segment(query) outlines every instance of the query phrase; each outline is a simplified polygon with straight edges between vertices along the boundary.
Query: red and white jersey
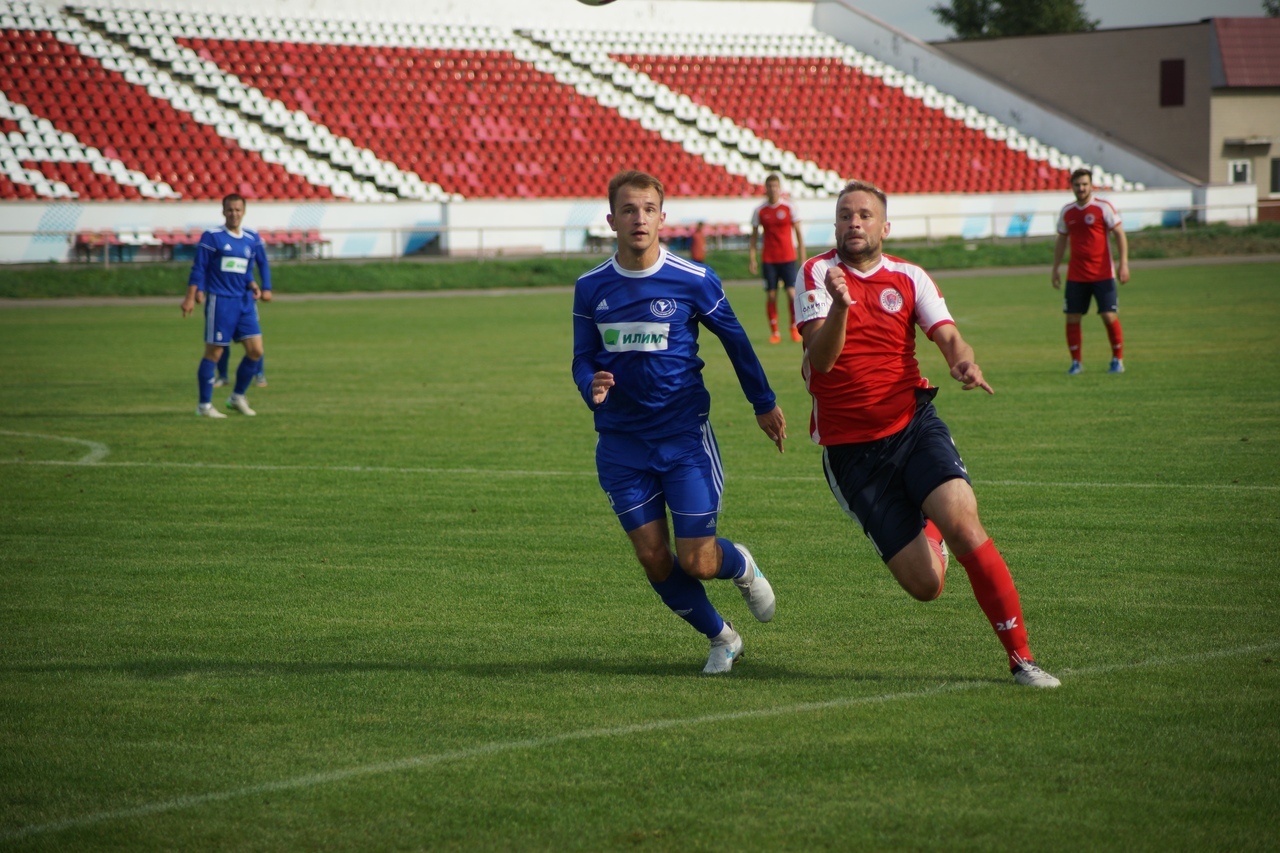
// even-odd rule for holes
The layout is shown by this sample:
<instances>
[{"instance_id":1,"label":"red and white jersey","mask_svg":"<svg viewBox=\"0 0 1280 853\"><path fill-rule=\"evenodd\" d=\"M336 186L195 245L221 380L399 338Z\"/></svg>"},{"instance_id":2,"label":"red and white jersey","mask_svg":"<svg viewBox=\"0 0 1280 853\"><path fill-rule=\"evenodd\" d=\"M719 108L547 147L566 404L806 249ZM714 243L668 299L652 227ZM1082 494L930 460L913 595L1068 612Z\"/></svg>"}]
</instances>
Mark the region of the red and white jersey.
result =
<instances>
[{"instance_id":1,"label":"red and white jersey","mask_svg":"<svg viewBox=\"0 0 1280 853\"><path fill-rule=\"evenodd\" d=\"M763 229L763 246L760 260L764 263L781 263L794 262L797 258L796 247L793 238L793 225L799 222L789 204L780 200L777 204L771 205L764 203L757 207L752 216L752 226Z\"/></svg>"},{"instance_id":2,"label":"red and white jersey","mask_svg":"<svg viewBox=\"0 0 1280 853\"><path fill-rule=\"evenodd\" d=\"M1114 278L1115 274L1108 236L1111 230L1121 225L1121 218L1114 205L1095 196L1083 207L1073 201L1060 211L1056 232L1069 236L1070 254L1067 278L1072 281L1083 282L1096 282Z\"/></svg>"},{"instance_id":3,"label":"red and white jersey","mask_svg":"<svg viewBox=\"0 0 1280 853\"><path fill-rule=\"evenodd\" d=\"M863 274L841 263L834 249L806 261L796 279L796 327L827 316L833 302L824 284L827 269L838 265L844 272L854 304L849 309L844 347L831 371L824 374L812 369L806 356L801 370L813 401L810 429L812 441L820 445L837 445L873 441L903 429L913 416L917 405L916 390L930 387L915 358L916 324L931 338L938 326L954 323L938 287L922 268L886 254L874 269Z\"/></svg>"}]
</instances>

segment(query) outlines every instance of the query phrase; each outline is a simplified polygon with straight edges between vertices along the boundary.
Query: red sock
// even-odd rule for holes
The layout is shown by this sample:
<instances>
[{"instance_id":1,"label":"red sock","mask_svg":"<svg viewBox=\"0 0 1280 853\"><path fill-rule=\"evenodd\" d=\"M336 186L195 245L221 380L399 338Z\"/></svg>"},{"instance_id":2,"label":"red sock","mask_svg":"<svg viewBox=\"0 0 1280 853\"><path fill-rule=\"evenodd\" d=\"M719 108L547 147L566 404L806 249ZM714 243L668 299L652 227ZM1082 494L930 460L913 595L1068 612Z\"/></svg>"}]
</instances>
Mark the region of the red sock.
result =
<instances>
[{"instance_id":1,"label":"red sock","mask_svg":"<svg viewBox=\"0 0 1280 853\"><path fill-rule=\"evenodd\" d=\"M776 303L772 302L767 302L766 304L771 334L778 334L778 313Z\"/></svg>"},{"instance_id":2,"label":"red sock","mask_svg":"<svg viewBox=\"0 0 1280 853\"><path fill-rule=\"evenodd\" d=\"M1077 323L1068 323L1066 326L1066 336L1069 350L1072 360L1077 361L1081 360L1081 352L1082 334L1081 325Z\"/></svg>"},{"instance_id":3,"label":"red sock","mask_svg":"<svg viewBox=\"0 0 1280 853\"><path fill-rule=\"evenodd\" d=\"M967 573L976 598L1009 656L1011 667L1016 657L1033 661L1029 648L1018 594L1007 565L991 539L969 553L957 556Z\"/></svg>"},{"instance_id":4,"label":"red sock","mask_svg":"<svg viewBox=\"0 0 1280 853\"><path fill-rule=\"evenodd\" d=\"M790 313L790 326L793 330L796 325L796 318L795 305L794 301L789 299L788 301L788 305Z\"/></svg>"},{"instance_id":5,"label":"red sock","mask_svg":"<svg viewBox=\"0 0 1280 853\"><path fill-rule=\"evenodd\" d=\"M1120 322L1117 317L1115 321L1105 326L1112 350L1114 359L1123 359L1123 334Z\"/></svg>"}]
</instances>

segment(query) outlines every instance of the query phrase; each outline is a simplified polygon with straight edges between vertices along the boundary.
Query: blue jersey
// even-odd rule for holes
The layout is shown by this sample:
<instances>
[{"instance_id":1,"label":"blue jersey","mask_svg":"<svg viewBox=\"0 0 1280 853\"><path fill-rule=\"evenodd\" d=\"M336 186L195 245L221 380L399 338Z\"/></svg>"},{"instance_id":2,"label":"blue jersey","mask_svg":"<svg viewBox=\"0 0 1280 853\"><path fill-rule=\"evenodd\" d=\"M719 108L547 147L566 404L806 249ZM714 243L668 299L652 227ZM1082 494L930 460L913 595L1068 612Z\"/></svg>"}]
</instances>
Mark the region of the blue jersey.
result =
<instances>
[{"instance_id":1,"label":"blue jersey","mask_svg":"<svg viewBox=\"0 0 1280 853\"><path fill-rule=\"evenodd\" d=\"M204 232L198 245L188 283L203 291L222 296L240 296L251 291L249 284L253 279L253 264L257 264L261 277L260 286L265 290L271 290L270 276L265 246L258 233L249 229L242 229L239 237L234 236L223 227Z\"/></svg>"},{"instance_id":2,"label":"blue jersey","mask_svg":"<svg viewBox=\"0 0 1280 853\"><path fill-rule=\"evenodd\" d=\"M604 433L626 433L656 439L699 427L709 416L710 396L702 380L703 361L698 357L698 324L704 325L721 339L745 394L757 415L770 412L777 401L747 336L728 303L719 279L710 269L662 250L658 261L646 271L625 271L611 259L577 279L573 308L574 346L572 373L579 391L594 413L596 431ZM591 382L596 371L612 373L615 383L600 407L591 402Z\"/></svg>"}]
</instances>

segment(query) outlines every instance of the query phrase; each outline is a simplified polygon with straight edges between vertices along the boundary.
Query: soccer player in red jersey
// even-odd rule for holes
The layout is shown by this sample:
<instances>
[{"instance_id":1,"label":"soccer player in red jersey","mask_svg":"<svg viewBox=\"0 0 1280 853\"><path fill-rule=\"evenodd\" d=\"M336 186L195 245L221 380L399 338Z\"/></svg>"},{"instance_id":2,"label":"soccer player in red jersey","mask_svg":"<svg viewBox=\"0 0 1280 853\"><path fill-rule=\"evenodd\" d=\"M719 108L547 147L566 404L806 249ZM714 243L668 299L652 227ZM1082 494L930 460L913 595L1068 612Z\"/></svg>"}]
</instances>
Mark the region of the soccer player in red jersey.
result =
<instances>
[{"instance_id":1,"label":"soccer player in red jersey","mask_svg":"<svg viewBox=\"0 0 1280 853\"><path fill-rule=\"evenodd\" d=\"M882 253L882 242L889 232L886 195L872 184L853 180L839 194L836 211L836 248L803 263L795 309L805 348L803 375L812 399L811 438L823 448L823 464L828 483L840 507L859 524L899 584L917 600L930 601L942 593L950 548L966 571L979 604L1006 651L1011 672L1018 684L1056 688L1060 682L1035 664L1029 646L1018 594L1007 565L982 525L969 476L945 423L938 417L931 402L938 390L922 377L915 354L917 324L944 355L952 376L966 391L978 388L994 393L974 359L973 349L963 340L934 281L919 267Z\"/></svg>"},{"instance_id":2,"label":"soccer player in red jersey","mask_svg":"<svg viewBox=\"0 0 1280 853\"><path fill-rule=\"evenodd\" d=\"M770 327L770 343L777 344L781 341L778 326L777 304L779 280L785 289L791 310L790 334L793 341L799 342L801 338L796 328L794 297L795 266L797 259L805 254L803 239L798 220L791 206L781 199L781 178L776 174L770 174L765 181L766 201L753 211L751 236L749 242L748 269L751 274L757 274L757 244L763 231L763 248L761 254L765 283L767 315Z\"/></svg>"},{"instance_id":3,"label":"soccer player in red jersey","mask_svg":"<svg viewBox=\"0 0 1280 853\"><path fill-rule=\"evenodd\" d=\"M1109 373L1123 373L1123 332L1118 316L1117 278L1121 285L1129 280L1128 247L1119 212L1109 201L1094 197L1091 171L1077 168L1071 175L1071 185L1076 201L1065 206L1060 213L1057 228L1058 234L1051 278L1054 289L1061 287L1060 268L1066 246L1070 243L1070 256L1063 310L1066 316L1066 334L1071 360L1069 375L1077 375L1083 371L1081 353L1081 318L1088 310L1091 298L1095 299L1111 345L1112 355ZM1108 236L1115 235L1119 267L1114 267Z\"/></svg>"}]
</instances>

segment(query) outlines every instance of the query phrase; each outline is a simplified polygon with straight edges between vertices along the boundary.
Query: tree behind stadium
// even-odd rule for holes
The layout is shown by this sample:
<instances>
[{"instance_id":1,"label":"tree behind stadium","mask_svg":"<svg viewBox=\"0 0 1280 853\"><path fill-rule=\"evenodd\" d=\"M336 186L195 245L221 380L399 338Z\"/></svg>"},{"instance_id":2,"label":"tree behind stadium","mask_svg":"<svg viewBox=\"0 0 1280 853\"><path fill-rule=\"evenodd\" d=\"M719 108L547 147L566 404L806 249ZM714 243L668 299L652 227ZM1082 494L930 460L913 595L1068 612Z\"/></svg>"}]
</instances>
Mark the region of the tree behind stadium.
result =
<instances>
[{"instance_id":1,"label":"tree behind stadium","mask_svg":"<svg viewBox=\"0 0 1280 853\"><path fill-rule=\"evenodd\" d=\"M951 0L950 4L933 6L932 11L941 23L953 30L958 39L968 39L1093 31L1100 21L1086 17L1082 0Z\"/></svg>"}]
</instances>

